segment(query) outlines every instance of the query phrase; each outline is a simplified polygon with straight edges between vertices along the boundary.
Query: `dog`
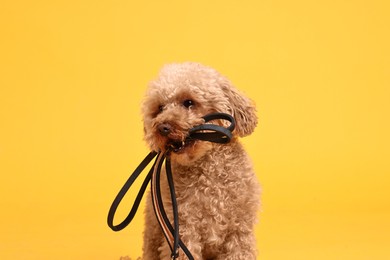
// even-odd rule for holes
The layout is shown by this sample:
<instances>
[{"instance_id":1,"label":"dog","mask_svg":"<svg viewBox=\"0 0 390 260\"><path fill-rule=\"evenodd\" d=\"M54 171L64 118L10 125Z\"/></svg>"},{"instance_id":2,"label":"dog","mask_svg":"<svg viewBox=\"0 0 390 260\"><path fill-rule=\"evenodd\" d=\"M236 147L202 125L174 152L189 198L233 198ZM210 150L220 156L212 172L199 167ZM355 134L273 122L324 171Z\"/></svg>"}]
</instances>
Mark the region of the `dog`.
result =
<instances>
[{"instance_id":1,"label":"dog","mask_svg":"<svg viewBox=\"0 0 390 260\"><path fill-rule=\"evenodd\" d=\"M254 103L234 87L229 80L214 69L197 63L186 62L165 65L155 80L151 81L142 105L142 110L145 140L151 150L163 152L170 148L174 148L171 154L171 164L177 199L180 230L180 238L196 260L247 260L256 259L257 252L254 231L260 200L260 188L254 172L252 163L238 138L252 134L257 124L256 109ZM214 112L227 113L234 117L236 124L232 139L227 145L198 140L185 142L189 129L204 123L203 116ZM145 223L142 260L171 259L170 247L166 241L154 213L151 196L148 196L145 212ZM172 220L171 200L167 180L162 170L161 189L163 201L168 215ZM178 260L187 259L186 255L180 250ZM215 124L225 125L221 120L215 120Z\"/></svg>"}]
</instances>

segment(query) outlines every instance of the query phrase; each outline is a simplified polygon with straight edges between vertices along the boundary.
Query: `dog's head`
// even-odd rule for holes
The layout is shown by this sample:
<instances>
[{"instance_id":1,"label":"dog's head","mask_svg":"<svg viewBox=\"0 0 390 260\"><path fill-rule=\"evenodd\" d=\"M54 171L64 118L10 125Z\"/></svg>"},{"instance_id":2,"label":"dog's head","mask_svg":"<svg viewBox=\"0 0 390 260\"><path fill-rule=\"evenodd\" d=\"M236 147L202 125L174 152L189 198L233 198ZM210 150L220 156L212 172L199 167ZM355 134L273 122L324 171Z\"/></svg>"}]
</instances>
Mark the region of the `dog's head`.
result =
<instances>
[{"instance_id":1,"label":"dog's head","mask_svg":"<svg viewBox=\"0 0 390 260\"><path fill-rule=\"evenodd\" d=\"M159 77L150 83L142 108L144 125L145 139L152 150L159 151L164 151L169 148L173 151L172 158L178 162L184 164L188 164L198 159L206 153L212 147L212 143L204 141L186 141L189 129L197 125L204 123L203 116L213 112L222 112L232 115L236 121L236 128L233 133L236 136L242 137L251 134L256 126L257 122L255 107L253 103L236 89L232 85L229 81L215 70L197 63L167 64L160 72ZM221 122L212 122L218 124L224 124Z\"/></svg>"}]
</instances>

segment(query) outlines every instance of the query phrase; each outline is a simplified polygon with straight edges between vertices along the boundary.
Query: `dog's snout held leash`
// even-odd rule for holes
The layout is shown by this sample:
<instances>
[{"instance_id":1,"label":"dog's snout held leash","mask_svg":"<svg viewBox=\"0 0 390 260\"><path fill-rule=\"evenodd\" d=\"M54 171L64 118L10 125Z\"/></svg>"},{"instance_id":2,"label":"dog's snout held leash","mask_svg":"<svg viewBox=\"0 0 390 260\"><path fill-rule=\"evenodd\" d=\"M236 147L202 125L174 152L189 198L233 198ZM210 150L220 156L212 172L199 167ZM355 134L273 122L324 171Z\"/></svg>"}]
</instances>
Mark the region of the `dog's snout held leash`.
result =
<instances>
[{"instance_id":1,"label":"dog's snout held leash","mask_svg":"<svg viewBox=\"0 0 390 260\"><path fill-rule=\"evenodd\" d=\"M151 151L134 171L125 183L115 198L109 210L107 221L109 227L114 231L119 231L125 228L133 219L137 211L147 186L151 181L151 192L154 212L165 237L172 252L171 259L177 259L180 247L186 255L188 259L193 260L194 258L191 253L179 237L179 231L178 208L172 174L170 155L171 151L170 147L167 151L161 152ZM190 140L194 139L218 143L228 143L232 138L232 132L235 127L235 120L231 115L223 113L212 113L203 117L206 123L201 125L196 126L189 130L188 139ZM114 217L117 209L120 203L134 182L142 172L157 155L152 167L146 176L135 199L132 207L128 215L120 224L114 225ZM165 159L166 173L171 197L173 216L173 226L167 215L162 200L160 186L160 181L161 169ZM207 122L219 119L230 121L230 125L226 127L208 123Z\"/></svg>"}]
</instances>

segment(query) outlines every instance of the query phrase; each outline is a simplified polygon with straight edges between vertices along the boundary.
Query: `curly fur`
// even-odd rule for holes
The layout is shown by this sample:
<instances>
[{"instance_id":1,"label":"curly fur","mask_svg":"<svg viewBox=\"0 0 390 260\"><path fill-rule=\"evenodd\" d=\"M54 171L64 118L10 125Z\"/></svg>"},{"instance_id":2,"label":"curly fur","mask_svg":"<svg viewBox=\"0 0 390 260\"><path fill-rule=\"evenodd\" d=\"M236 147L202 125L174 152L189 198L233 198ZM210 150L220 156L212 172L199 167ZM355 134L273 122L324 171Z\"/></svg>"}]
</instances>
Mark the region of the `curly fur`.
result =
<instances>
[{"instance_id":1,"label":"curly fur","mask_svg":"<svg viewBox=\"0 0 390 260\"><path fill-rule=\"evenodd\" d=\"M254 234L254 227L259 201L260 189L251 162L238 139L252 133L257 123L255 107L253 103L236 89L232 85L226 78L213 69L197 63L186 63L165 65L156 80L151 82L142 106L145 139L151 150L164 151L171 141L184 141L190 128L203 123L202 116L212 112L222 112L231 114L236 120L236 127L232 141L227 144L218 144L202 141L197 141L185 147L177 153L172 153L171 157L173 174L179 210L180 236L196 260L256 259L256 246ZM145 212L146 223L144 233L143 260L170 259L171 252L155 217L149 195ZM162 176L161 187L164 204L168 216L172 216L167 180ZM161 134L162 124L168 125L170 130L168 134ZM179 259L186 259L185 253L180 252ZM191 105L185 104L185 100L192 100ZM216 123L224 124L218 120Z\"/></svg>"}]
</instances>

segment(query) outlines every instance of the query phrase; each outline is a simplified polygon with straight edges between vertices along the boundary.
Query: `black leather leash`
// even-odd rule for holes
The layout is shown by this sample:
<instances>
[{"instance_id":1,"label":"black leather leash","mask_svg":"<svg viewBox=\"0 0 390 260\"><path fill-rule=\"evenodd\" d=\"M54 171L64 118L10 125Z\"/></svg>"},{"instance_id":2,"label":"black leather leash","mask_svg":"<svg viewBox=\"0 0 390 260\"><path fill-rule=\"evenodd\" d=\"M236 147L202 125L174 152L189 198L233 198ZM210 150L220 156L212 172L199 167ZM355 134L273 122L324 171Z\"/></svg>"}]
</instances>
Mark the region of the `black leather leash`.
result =
<instances>
[{"instance_id":1,"label":"black leather leash","mask_svg":"<svg viewBox=\"0 0 390 260\"><path fill-rule=\"evenodd\" d=\"M178 209L172 174L170 158L171 149L169 149L163 153L161 152L151 151L134 171L121 189L114 200L109 211L107 221L109 227L114 231L119 231L125 228L133 219L137 211L148 184L151 182L151 189L153 208L157 219L160 225L172 252L171 259L177 259L179 246L190 260L194 259L189 250L180 239L179 234ZM189 134L186 141L194 139L218 143L228 143L232 138L232 132L235 127L235 122L233 117L224 113L212 113L203 117L206 123L212 120L227 120L231 124L226 128L218 125L210 124L204 124L196 126L189 130ZM157 157L152 167L146 176L137 195L132 207L127 217L119 225L114 225L113 221L117 208L129 189L137 178L156 156ZM173 215L173 226L168 218L162 201L160 183L161 169L165 159L166 173L171 196Z\"/></svg>"}]
</instances>

